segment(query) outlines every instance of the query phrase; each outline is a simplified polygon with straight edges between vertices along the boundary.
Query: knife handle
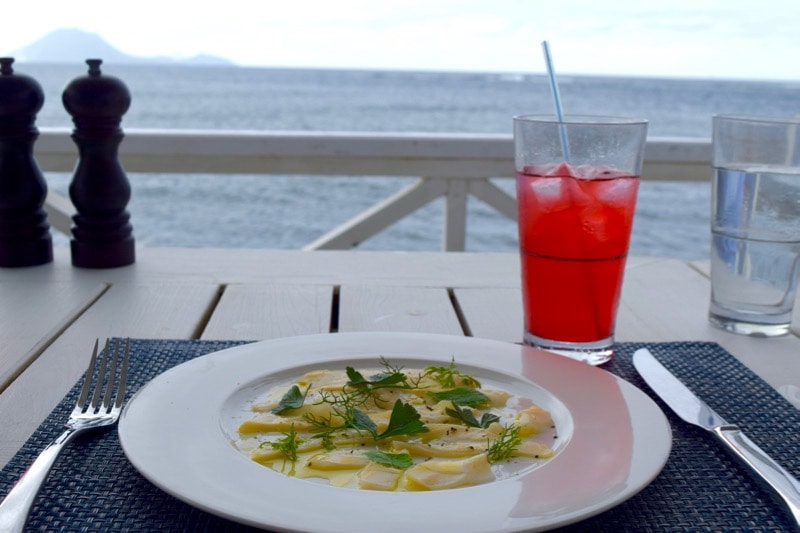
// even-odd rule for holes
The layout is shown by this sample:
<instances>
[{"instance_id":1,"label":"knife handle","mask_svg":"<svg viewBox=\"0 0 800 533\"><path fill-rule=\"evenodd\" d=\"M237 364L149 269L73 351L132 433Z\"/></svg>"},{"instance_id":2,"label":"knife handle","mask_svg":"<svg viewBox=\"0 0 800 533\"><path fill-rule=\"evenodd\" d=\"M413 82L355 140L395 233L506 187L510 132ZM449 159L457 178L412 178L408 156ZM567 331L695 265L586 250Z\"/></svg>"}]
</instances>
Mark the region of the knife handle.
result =
<instances>
[{"instance_id":1,"label":"knife handle","mask_svg":"<svg viewBox=\"0 0 800 533\"><path fill-rule=\"evenodd\" d=\"M796 529L800 529L800 483L789 472L779 465L754 443L735 425L724 425L713 429L714 434L722 441L733 455L758 475L762 482L776 494L794 517Z\"/></svg>"}]
</instances>

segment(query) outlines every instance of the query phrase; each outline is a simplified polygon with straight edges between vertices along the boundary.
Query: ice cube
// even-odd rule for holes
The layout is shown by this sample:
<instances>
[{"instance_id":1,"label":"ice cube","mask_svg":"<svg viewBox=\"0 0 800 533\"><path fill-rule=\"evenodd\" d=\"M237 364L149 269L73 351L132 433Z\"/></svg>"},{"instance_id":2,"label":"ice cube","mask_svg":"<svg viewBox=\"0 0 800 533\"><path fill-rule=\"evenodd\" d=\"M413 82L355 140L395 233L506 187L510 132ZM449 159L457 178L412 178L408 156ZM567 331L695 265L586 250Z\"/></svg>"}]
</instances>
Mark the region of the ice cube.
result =
<instances>
[{"instance_id":1,"label":"ice cube","mask_svg":"<svg viewBox=\"0 0 800 533\"><path fill-rule=\"evenodd\" d=\"M597 188L597 197L603 204L610 205L617 207L625 207L635 200L636 189L638 184L635 179L613 179L607 181L602 187Z\"/></svg>"},{"instance_id":2,"label":"ice cube","mask_svg":"<svg viewBox=\"0 0 800 533\"><path fill-rule=\"evenodd\" d=\"M549 176L568 177L572 177L575 175L570 165L565 162L564 163L560 163L547 170L544 175Z\"/></svg>"},{"instance_id":3,"label":"ice cube","mask_svg":"<svg viewBox=\"0 0 800 533\"><path fill-rule=\"evenodd\" d=\"M562 189L561 184L563 180L557 179L536 179L529 184L529 188L530 194L534 195L538 203L547 203L552 202L558 199L562 196Z\"/></svg>"},{"instance_id":4,"label":"ice cube","mask_svg":"<svg viewBox=\"0 0 800 533\"><path fill-rule=\"evenodd\" d=\"M583 179L591 180L598 179L612 179L621 175L621 172L613 168L601 165L593 165L585 164L579 166L574 169L574 176Z\"/></svg>"}]
</instances>

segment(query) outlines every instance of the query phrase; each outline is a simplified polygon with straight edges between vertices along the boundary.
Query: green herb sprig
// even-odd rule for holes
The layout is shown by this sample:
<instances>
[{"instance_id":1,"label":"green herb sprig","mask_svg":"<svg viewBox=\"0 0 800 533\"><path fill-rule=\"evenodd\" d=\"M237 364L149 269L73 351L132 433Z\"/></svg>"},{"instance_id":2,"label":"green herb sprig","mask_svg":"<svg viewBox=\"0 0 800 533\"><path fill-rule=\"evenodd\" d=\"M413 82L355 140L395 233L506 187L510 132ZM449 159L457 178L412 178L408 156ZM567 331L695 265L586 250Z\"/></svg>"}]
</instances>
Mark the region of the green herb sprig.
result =
<instances>
[{"instance_id":1,"label":"green herb sprig","mask_svg":"<svg viewBox=\"0 0 800 533\"><path fill-rule=\"evenodd\" d=\"M454 357L448 366L426 366L422 375L429 376L439 383L443 388L453 388L457 386L456 380L458 380L465 386L475 388L481 388L480 381L469 375L463 374L457 369Z\"/></svg>"},{"instance_id":2,"label":"green herb sprig","mask_svg":"<svg viewBox=\"0 0 800 533\"><path fill-rule=\"evenodd\" d=\"M445 412L449 415L461 421L466 425L470 427L483 428L488 428L491 424L500 420L500 419L497 415L487 412L482 414L481 418L479 421L470 409L467 408L461 409L454 401L453 408L446 408Z\"/></svg>"},{"instance_id":3,"label":"green herb sprig","mask_svg":"<svg viewBox=\"0 0 800 533\"><path fill-rule=\"evenodd\" d=\"M473 388L465 387L456 388L437 392L433 391L426 394L437 401L452 401L455 405L474 407L489 403L489 398L481 391Z\"/></svg>"},{"instance_id":4,"label":"green herb sprig","mask_svg":"<svg viewBox=\"0 0 800 533\"><path fill-rule=\"evenodd\" d=\"M295 409L302 407L304 403L309 390L310 390L310 385L305 391L301 391L298 385L293 385L281 399L277 407L270 411L274 414L280 414L288 410Z\"/></svg>"},{"instance_id":5,"label":"green herb sprig","mask_svg":"<svg viewBox=\"0 0 800 533\"><path fill-rule=\"evenodd\" d=\"M504 427L499 437L495 440L488 443L487 452L487 457L490 463L496 463L506 461L511 457L514 451L518 448L522 441L521 434L521 428L513 424Z\"/></svg>"},{"instance_id":6,"label":"green herb sprig","mask_svg":"<svg viewBox=\"0 0 800 533\"><path fill-rule=\"evenodd\" d=\"M410 468L414 463L412 457L406 453L398 453L400 454L389 453L377 450L374 450L366 453L366 455L371 461L391 468L406 469Z\"/></svg>"},{"instance_id":7,"label":"green herb sprig","mask_svg":"<svg viewBox=\"0 0 800 533\"><path fill-rule=\"evenodd\" d=\"M398 399L394 404L386 430L380 434L376 435L373 433L375 440L380 440L401 435L407 435L428 432L429 428L422 423L420 419L420 415L413 406Z\"/></svg>"},{"instance_id":8,"label":"green herb sprig","mask_svg":"<svg viewBox=\"0 0 800 533\"><path fill-rule=\"evenodd\" d=\"M281 452L285 458L294 463L297 459L298 447L303 441L303 439L299 438L295 431L294 424L292 424L289 431L282 433L284 438L274 441L261 443L260 446L268 445L273 449Z\"/></svg>"},{"instance_id":9,"label":"green herb sprig","mask_svg":"<svg viewBox=\"0 0 800 533\"><path fill-rule=\"evenodd\" d=\"M348 393L340 393L326 392L321 394L320 402L330 404L333 415L323 417L317 416L312 413L305 413L303 418L320 431L314 436L322 438L329 436L333 433L340 430L353 429L359 432L366 431L374 434L377 425L358 407L363 403L364 399ZM334 415L341 419L341 423L334 425Z\"/></svg>"},{"instance_id":10,"label":"green herb sprig","mask_svg":"<svg viewBox=\"0 0 800 533\"><path fill-rule=\"evenodd\" d=\"M346 385L353 387L369 387L374 389L379 388L394 387L401 386L403 389L409 387L408 376L402 371L402 367L394 366L381 357L381 364L385 370L368 378L364 377L362 373L349 366L345 368L349 380Z\"/></svg>"},{"instance_id":11,"label":"green herb sprig","mask_svg":"<svg viewBox=\"0 0 800 533\"><path fill-rule=\"evenodd\" d=\"M348 403L347 398L340 395L323 395L330 402L330 397L336 397L333 409L337 416L341 417L343 422L337 426L332 423L332 417L316 417L308 412L304 418L313 424L319 431L315 436L321 438L328 438L328 443L332 443L331 436L335 431L347 429L354 429L359 432L368 432L377 441L400 435L408 435L430 431L420 420L420 415L413 406L398 399L394 404L387 427L383 432L377 433L377 426L366 413Z\"/></svg>"}]
</instances>

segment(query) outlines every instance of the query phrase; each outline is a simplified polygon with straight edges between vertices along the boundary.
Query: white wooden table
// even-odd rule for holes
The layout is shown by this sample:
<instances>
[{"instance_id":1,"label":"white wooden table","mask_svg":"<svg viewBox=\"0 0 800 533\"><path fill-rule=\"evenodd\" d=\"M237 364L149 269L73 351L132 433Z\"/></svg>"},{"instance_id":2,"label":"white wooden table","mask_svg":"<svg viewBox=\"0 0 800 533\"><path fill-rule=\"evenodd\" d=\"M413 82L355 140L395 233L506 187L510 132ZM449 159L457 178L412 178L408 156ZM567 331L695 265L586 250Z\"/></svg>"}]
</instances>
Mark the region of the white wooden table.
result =
<instances>
[{"instance_id":1,"label":"white wooden table","mask_svg":"<svg viewBox=\"0 0 800 533\"><path fill-rule=\"evenodd\" d=\"M407 331L468 335L513 342L521 340L522 320L518 259L516 254L415 252L294 251L290 250L138 249L136 265L104 271L72 268L68 249L57 248L54 263L38 267L0 270L0 466L5 465L80 376L87 363L95 337L252 340L335 331ZM743 337L712 328L706 318L710 287L705 264L691 265L674 259L629 258L617 328L617 341L717 341L800 408L800 340L795 334L771 339Z\"/></svg>"}]
</instances>

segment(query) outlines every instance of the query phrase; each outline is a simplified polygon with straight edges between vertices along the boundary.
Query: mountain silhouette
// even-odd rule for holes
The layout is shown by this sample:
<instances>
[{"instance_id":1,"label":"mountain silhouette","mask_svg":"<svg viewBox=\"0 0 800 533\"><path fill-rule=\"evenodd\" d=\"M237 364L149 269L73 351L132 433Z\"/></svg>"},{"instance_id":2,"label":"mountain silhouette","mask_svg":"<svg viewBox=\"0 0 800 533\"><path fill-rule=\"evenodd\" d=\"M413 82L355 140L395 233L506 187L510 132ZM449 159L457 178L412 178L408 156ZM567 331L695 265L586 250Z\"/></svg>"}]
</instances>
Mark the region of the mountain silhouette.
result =
<instances>
[{"instance_id":1,"label":"mountain silhouette","mask_svg":"<svg viewBox=\"0 0 800 533\"><path fill-rule=\"evenodd\" d=\"M165 64L220 65L234 65L230 60L208 55L200 55L186 59L179 59L167 57L143 57L129 55L115 48L109 44L99 35L76 29L59 29L47 34L31 44L13 51L9 55L19 62L47 62L52 63L75 62L82 62L89 58L97 58L102 59L104 63L120 63Z\"/></svg>"}]
</instances>

